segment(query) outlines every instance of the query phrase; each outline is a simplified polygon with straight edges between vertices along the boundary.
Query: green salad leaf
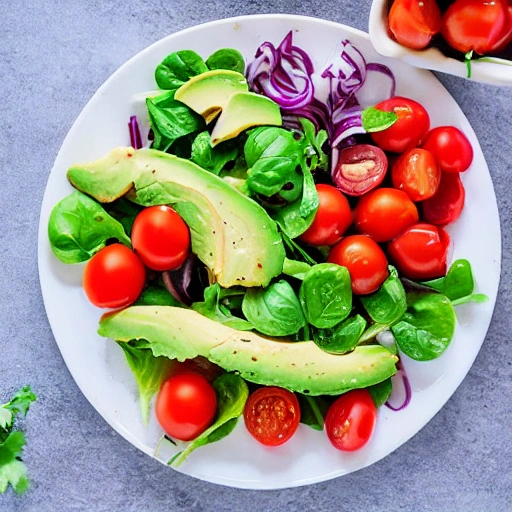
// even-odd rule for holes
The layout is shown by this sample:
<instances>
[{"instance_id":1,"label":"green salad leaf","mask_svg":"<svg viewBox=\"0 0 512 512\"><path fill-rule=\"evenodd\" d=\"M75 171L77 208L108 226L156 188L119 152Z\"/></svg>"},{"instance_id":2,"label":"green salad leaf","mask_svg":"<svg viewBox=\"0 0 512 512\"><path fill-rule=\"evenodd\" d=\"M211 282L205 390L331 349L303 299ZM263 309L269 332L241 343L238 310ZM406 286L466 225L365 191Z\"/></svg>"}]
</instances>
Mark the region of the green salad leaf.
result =
<instances>
[{"instance_id":1,"label":"green salad leaf","mask_svg":"<svg viewBox=\"0 0 512 512\"><path fill-rule=\"evenodd\" d=\"M389 112L378 110L373 105L363 110L362 115L362 120L363 128L369 133L382 131L390 127L397 121L398 117L395 112Z\"/></svg>"},{"instance_id":2,"label":"green salad leaf","mask_svg":"<svg viewBox=\"0 0 512 512\"><path fill-rule=\"evenodd\" d=\"M343 354L351 351L355 349L366 327L367 321L359 314L348 318L331 329L323 329L313 330L313 341L324 351L335 354Z\"/></svg>"},{"instance_id":3,"label":"green salad leaf","mask_svg":"<svg viewBox=\"0 0 512 512\"><path fill-rule=\"evenodd\" d=\"M209 70L201 57L196 52L189 50L181 50L183 51L174 52L167 56L163 60L157 67L155 71L155 79L159 88L163 89L176 90L191 78Z\"/></svg>"},{"instance_id":4,"label":"green salad leaf","mask_svg":"<svg viewBox=\"0 0 512 512\"><path fill-rule=\"evenodd\" d=\"M122 225L107 213L101 205L81 192L75 191L55 205L50 215L48 227L48 234L51 247L55 255L64 263L71 264L85 262L106 245L107 240L114 238L125 245L131 248L131 242Z\"/></svg>"},{"instance_id":5,"label":"green salad leaf","mask_svg":"<svg viewBox=\"0 0 512 512\"><path fill-rule=\"evenodd\" d=\"M236 160L238 156L238 147L231 141L223 142L212 148L210 135L208 131L203 131L197 135L192 144L191 160L202 168L211 172L216 175L220 175L221 172L228 163Z\"/></svg>"},{"instance_id":6,"label":"green salad leaf","mask_svg":"<svg viewBox=\"0 0 512 512\"><path fill-rule=\"evenodd\" d=\"M323 431L326 414L330 403L324 396L311 396L300 394L296 394L299 401L300 409L300 422L318 431Z\"/></svg>"},{"instance_id":7,"label":"green salad leaf","mask_svg":"<svg viewBox=\"0 0 512 512\"><path fill-rule=\"evenodd\" d=\"M130 236L133 224L136 217L143 209L143 207L128 200L122 197L110 203L104 205L107 213L120 223L123 227L127 235Z\"/></svg>"},{"instance_id":8,"label":"green salad leaf","mask_svg":"<svg viewBox=\"0 0 512 512\"><path fill-rule=\"evenodd\" d=\"M171 295L169 291L162 286L153 283L151 284L147 284L138 298L133 305L136 306L142 305L159 306L186 307L184 305Z\"/></svg>"},{"instance_id":9,"label":"green salad leaf","mask_svg":"<svg viewBox=\"0 0 512 512\"><path fill-rule=\"evenodd\" d=\"M453 301L467 296L472 294L474 290L474 280L470 263L465 259L459 259L452 264L445 277L421 283L438 291Z\"/></svg>"},{"instance_id":10,"label":"green salad leaf","mask_svg":"<svg viewBox=\"0 0 512 512\"><path fill-rule=\"evenodd\" d=\"M392 383L391 378L389 378L377 384L375 384L367 388L373 400L376 407L380 407L386 403L390 396L392 391Z\"/></svg>"},{"instance_id":11,"label":"green salad leaf","mask_svg":"<svg viewBox=\"0 0 512 512\"><path fill-rule=\"evenodd\" d=\"M230 70L244 74L245 70L245 61L241 53L237 50L229 48L223 48L225 49L220 49L213 53L206 61L206 65L210 70L221 69Z\"/></svg>"},{"instance_id":12,"label":"green salad leaf","mask_svg":"<svg viewBox=\"0 0 512 512\"><path fill-rule=\"evenodd\" d=\"M311 265L305 262L285 258L283 265L283 274L303 280L306 274L311 267Z\"/></svg>"},{"instance_id":13,"label":"green salad leaf","mask_svg":"<svg viewBox=\"0 0 512 512\"><path fill-rule=\"evenodd\" d=\"M326 130L319 130L317 134L314 124L308 119L304 118L300 118L300 122L303 130L304 136L308 144L305 150L305 154L306 164L311 171L319 167L324 170L326 170L328 165L328 155L324 152L323 147L329 138Z\"/></svg>"}]
</instances>

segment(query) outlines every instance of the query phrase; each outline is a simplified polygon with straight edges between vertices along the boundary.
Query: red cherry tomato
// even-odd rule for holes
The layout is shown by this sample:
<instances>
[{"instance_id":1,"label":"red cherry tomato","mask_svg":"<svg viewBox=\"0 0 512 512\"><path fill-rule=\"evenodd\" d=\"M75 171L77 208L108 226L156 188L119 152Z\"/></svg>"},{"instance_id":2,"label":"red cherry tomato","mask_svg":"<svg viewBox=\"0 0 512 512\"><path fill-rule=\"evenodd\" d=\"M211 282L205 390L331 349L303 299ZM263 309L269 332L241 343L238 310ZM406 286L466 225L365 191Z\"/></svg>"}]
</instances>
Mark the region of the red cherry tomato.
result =
<instances>
[{"instance_id":1,"label":"red cherry tomato","mask_svg":"<svg viewBox=\"0 0 512 512\"><path fill-rule=\"evenodd\" d=\"M370 439L374 430L377 417L377 409L369 392L365 389L356 389L348 392L339 397L330 407L327 413L325 421L325 427L328 438L334 447L340 450L349 452L361 449Z\"/></svg>"},{"instance_id":2,"label":"red cherry tomato","mask_svg":"<svg viewBox=\"0 0 512 512\"><path fill-rule=\"evenodd\" d=\"M351 278L352 290L354 294L360 295L372 293L377 290L388 276L387 260L384 253L377 243L367 236L361 235L352 235L341 240L337 245L333 247L328 257L328 262L337 264L346 267L349 271Z\"/></svg>"},{"instance_id":3,"label":"red cherry tomato","mask_svg":"<svg viewBox=\"0 0 512 512\"><path fill-rule=\"evenodd\" d=\"M267 446L277 446L282 444L289 440L297 430L300 420L300 409L297 397L292 393L285 389L277 387L263 387L251 394L248 399L244 409L244 419L246 427L250 434L258 441Z\"/></svg>"},{"instance_id":4,"label":"red cherry tomato","mask_svg":"<svg viewBox=\"0 0 512 512\"><path fill-rule=\"evenodd\" d=\"M420 144L430 128L430 119L428 113L422 105L412 99L396 96L380 103L375 106L377 109L388 112L394 111L398 117L397 121L390 127L383 131L372 133L371 136L375 143L383 150L397 153L401 153Z\"/></svg>"},{"instance_id":5,"label":"red cherry tomato","mask_svg":"<svg viewBox=\"0 0 512 512\"><path fill-rule=\"evenodd\" d=\"M411 49L419 50L427 47L433 36L439 32L441 25L441 12L437 4L436 0L394 0L388 15L388 22L389 28L397 42Z\"/></svg>"},{"instance_id":6,"label":"red cherry tomato","mask_svg":"<svg viewBox=\"0 0 512 512\"><path fill-rule=\"evenodd\" d=\"M469 141L462 131L455 127L451 126L443 126L432 129L427 135L422 147L432 153L435 157L442 171L456 173L464 172L468 169L472 162L473 158L473 149Z\"/></svg>"},{"instance_id":7,"label":"red cherry tomato","mask_svg":"<svg viewBox=\"0 0 512 512\"><path fill-rule=\"evenodd\" d=\"M369 236L376 242L386 242L391 240L397 236L411 225L417 222L419 218L416 206L405 192L391 188L378 188L361 197L355 210L355 225L358 231Z\"/></svg>"},{"instance_id":8,"label":"red cherry tomato","mask_svg":"<svg viewBox=\"0 0 512 512\"><path fill-rule=\"evenodd\" d=\"M415 148L402 155L395 163L392 168L392 182L394 187L405 192L413 201L421 201L433 196L437 191L440 182L441 172L434 156L431 152L421 148Z\"/></svg>"},{"instance_id":9,"label":"red cherry tomato","mask_svg":"<svg viewBox=\"0 0 512 512\"><path fill-rule=\"evenodd\" d=\"M318 184L316 187L319 199L319 207L313 222L306 232L301 235L301 240L308 244L317 246L328 245L332 245L338 242L351 224L353 218L349 203L346 197L337 188L324 184Z\"/></svg>"},{"instance_id":10,"label":"red cherry tomato","mask_svg":"<svg viewBox=\"0 0 512 512\"><path fill-rule=\"evenodd\" d=\"M187 226L181 218L171 207L164 206L154 206L146 208L137 215L133 224L131 235L133 247L145 265L154 270L160 271L173 270L181 266L188 254L190 247L190 234Z\"/></svg>"},{"instance_id":11,"label":"red cherry tomato","mask_svg":"<svg viewBox=\"0 0 512 512\"><path fill-rule=\"evenodd\" d=\"M456 0L447 10L442 18L441 34L450 46L459 51L466 53L472 50L481 55L500 51L509 43L512 37L512 23L507 0Z\"/></svg>"},{"instance_id":12,"label":"red cherry tomato","mask_svg":"<svg viewBox=\"0 0 512 512\"><path fill-rule=\"evenodd\" d=\"M339 155L335 170L332 176L334 184L344 193L351 196L359 196L377 187L383 180L387 171L388 165L387 157L381 149L375 146L367 144L359 144L342 149Z\"/></svg>"},{"instance_id":13,"label":"red cherry tomato","mask_svg":"<svg viewBox=\"0 0 512 512\"><path fill-rule=\"evenodd\" d=\"M203 376L196 373L181 373L172 377L164 382L158 394L156 402L156 414L159 424L170 437L186 441L194 439L208 428L212 421L216 412L217 400L214 388Z\"/></svg>"},{"instance_id":14,"label":"red cherry tomato","mask_svg":"<svg viewBox=\"0 0 512 512\"><path fill-rule=\"evenodd\" d=\"M142 291L145 283L145 270L144 266L136 254L126 246L116 243L103 248L90 259L86 265L83 277L83 287L88 298L93 305L103 308L120 308L128 306L136 300Z\"/></svg>"},{"instance_id":15,"label":"red cherry tomato","mask_svg":"<svg viewBox=\"0 0 512 512\"><path fill-rule=\"evenodd\" d=\"M464 205L465 195L465 191L459 175L454 173L442 173L440 185L436 194L422 203L422 207L423 217L426 222L437 225L445 225L454 222L460 215Z\"/></svg>"},{"instance_id":16,"label":"red cherry tomato","mask_svg":"<svg viewBox=\"0 0 512 512\"><path fill-rule=\"evenodd\" d=\"M402 275L408 278L421 280L437 278L445 275L447 268L447 256L450 240L449 235L441 228L430 224L420 223L412 226L394 240L388 244L388 252L390 257Z\"/></svg>"}]
</instances>

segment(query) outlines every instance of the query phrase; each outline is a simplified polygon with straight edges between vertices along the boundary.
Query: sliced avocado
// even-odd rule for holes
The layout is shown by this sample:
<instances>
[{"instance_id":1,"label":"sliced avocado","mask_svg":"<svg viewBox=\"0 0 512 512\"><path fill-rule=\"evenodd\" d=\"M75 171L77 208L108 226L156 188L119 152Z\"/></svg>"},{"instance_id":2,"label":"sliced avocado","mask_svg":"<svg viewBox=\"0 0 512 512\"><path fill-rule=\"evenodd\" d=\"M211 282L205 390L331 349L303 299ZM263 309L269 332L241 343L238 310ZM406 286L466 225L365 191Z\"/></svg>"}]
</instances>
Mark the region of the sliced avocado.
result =
<instances>
[{"instance_id":1,"label":"sliced avocado","mask_svg":"<svg viewBox=\"0 0 512 512\"><path fill-rule=\"evenodd\" d=\"M264 96L249 92L241 92L231 95L223 108L211 135L212 147L221 142L235 137L243 131L251 127L269 125L282 126L282 119L279 106L272 100Z\"/></svg>"},{"instance_id":2,"label":"sliced avocado","mask_svg":"<svg viewBox=\"0 0 512 512\"><path fill-rule=\"evenodd\" d=\"M236 371L245 379L256 384L281 386L292 391L313 395L337 395L353 389L366 387L383 381L395 373L397 357L381 345L361 345L348 354L336 355L322 351L313 341L297 342L284 342L266 338L254 333L239 331L213 321L194 311L167 306L132 306L117 313L104 316L100 322L99 335L123 342L141 339L147 340L155 356L164 356L181 360L201 355L228 371Z\"/></svg>"},{"instance_id":3,"label":"sliced avocado","mask_svg":"<svg viewBox=\"0 0 512 512\"><path fill-rule=\"evenodd\" d=\"M187 160L156 150L125 148L117 148L100 160L85 164L75 165L68 170L68 178L73 186L103 203L109 203L126 194L128 199L145 206L169 204L178 212L190 229L191 234L192 250L214 274L220 285L227 288L236 285L249 286L266 286L272 278L281 273L285 255L283 244L276 225L263 208L220 178Z\"/></svg>"},{"instance_id":4,"label":"sliced avocado","mask_svg":"<svg viewBox=\"0 0 512 512\"><path fill-rule=\"evenodd\" d=\"M204 117L207 123L211 122L225 106L230 96L235 93L248 91L248 84L243 74L234 71L226 70L213 70L205 72L190 79L176 91L174 98L183 103L196 112Z\"/></svg>"}]
</instances>

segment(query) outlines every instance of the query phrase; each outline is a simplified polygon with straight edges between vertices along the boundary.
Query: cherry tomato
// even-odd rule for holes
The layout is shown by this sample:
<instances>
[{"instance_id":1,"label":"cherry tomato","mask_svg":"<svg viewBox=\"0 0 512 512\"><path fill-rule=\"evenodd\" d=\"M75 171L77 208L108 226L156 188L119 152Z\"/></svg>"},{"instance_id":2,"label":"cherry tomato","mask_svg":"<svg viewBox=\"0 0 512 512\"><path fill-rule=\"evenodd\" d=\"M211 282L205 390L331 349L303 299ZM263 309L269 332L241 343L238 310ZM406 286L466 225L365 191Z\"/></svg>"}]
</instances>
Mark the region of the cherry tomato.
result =
<instances>
[{"instance_id":1,"label":"cherry tomato","mask_svg":"<svg viewBox=\"0 0 512 512\"><path fill-rule=\"evenodd\" d=\"M103 248L90 259L86 265L83 277L83 287L88 298L93 305L103 308L120 308L128 306L136 300L142 291L145 283L145 268L137 255L126 246L116 243Z\"/></svg>"},{"instance_id":2,"label":"cherry tomato","mask_svg":"<svg viewBox=\"0 0 512 512\"><path fill-rule=\"evenodd\" d=\"M405 192L413 201L421 201L433 196L437 191L440 182L441 172L434 156L431 152L421 148L415 148L402 155L395 163L392 168L392 182L394 187Z\"/></svg>"},{"instance_id":3,"label":"cherry tomato","mask_svg":"<svg viewBox=\"0 0 512 512\"><path fill-rule=\"evenodd\" d=\"M358 231L369 236L376 242L386 242L391 240L397 236L409 226L417 222L419 218L416 206L405 192L391 188L378 188L361 197L355 210L355 225Z\"/></svg>"},{"instance_id":4,"label":"cherry tomato","mask_svg":"<svg viewBox=\"0 0 512 512\"><path fill-rule=\"evenodd\" d=\"M388 276L387 260L385 254L376 242L367 236L363 235L352 235L343 239L336 245L332 249L328 257L328 262L337 264L346 267L349 271L351 278L352 290L354 294L360 295L372 293L378 289Z\"/></svg>"},{"instance_id":5,"label":"cherry tomato","mask_svg":"<svg viewBox=\"0 0 512 512\"><path fill-rule=\"evenodd\" d=\"M420 144L430 128L430 119L428 113L422 105L412 99L396 96L377 104L375 107L380 110L388 112L394 111L398 117L397 121L390 127L383 131L371 133L371 136L375 143L383 150L397 153L401 153Z\"/></svg>"},{"instance_id":6,"label":"cherry tomato","mask_svg":"<svg viewBox=\"0 0 512 512\"><path fill-rule=\"evenodd\" d=\"M277 387L263 387L251 394L248 399L244 409L244 419L246 427L251 435L258 441L267 446L277 446L282 444L289 440L297 430L300 420L300 409L297 397L292 393L285 389Z\"/></svg>"},{"instance_id":7,"label":"cherry tomato","mask_svg":"<svg viewBox=\"0 0 512 512\"><path fill-rule=\"evenodd\" d=\"M442 173L440 185L436 194L422 203L422 207L423 217L426 222L437 225L445 225L455 221L460 215L464 205L465 195L465 191L462 183L459 174L449 173Z\"/></svg>"},{"instance_id":8,"label":"cherry tomato","mask_svg":"<svg viewBox=\"0 0 512 512\"><path fill-rule=\"evenodd\" d=\"M339 397L329 408L325 420L325 427L328 438L334 447L340 450L349 452L358 450L364 446L370 439L374 430L377 417L377 409L369 392L365 389L356 389L348 392Z\"/></svg>"},{"instance_id":9,"label":"cherry tomato","mask_svg":"<svg viewBox=\"0 0 512 512\"><path fill-rule=\"evenodd\" d=\"M442 18L441 34L450 46L459 51L466 53L472 50L481 55L500 51L509 43L512 36L512 24L507 0L456 0L447 10Z\"/></svg>"},{"instance_id":10,"label":"cherry tomato","mask_svg":"<svg viewBox=\"0 0 512 512\"><path fill-rule=\"evenodd\" d=\"M402 275L408 278L421 280L437 278L445 275L447 268L447 256L450 240L449 236L442 228L429 224L423 223L419 223L412 226L388 244L388 252L390 257Z\"/></svg>"},{"instance_id":11,"label":"cherry tomato","mask_svg":"<svg viewBox=\"0 0 512 512\"><path fill-rule=\"evenodd\" d=\"M359 196L371 190L379 185L383 180L387 171L388 165L387 157L381 149L375 146L367 144L359 144L342 149L339 155L335 170L332 176L333 181L338 188L347 195L354 196Z\"/></svg>"},{"instance_id":12,"label":"cherry tomato","mask_svg":"<svg viewBox=\"0 0 512 512\"><path fill-rule=\"evenodd\" d=\"M316 187L319 199L319 207L313 222L306 232L301 235L301 240L308 244L317 246L328 245L333 245L339 241L352 222L353 218L349 203L346 197L337 188L324 184L318 184Z\"/></svg>"},{"instance_id":13,"label":"cherry tomato","mask_svg":"<svg viewBox=\"0 0 512 512\"><path fill-rule=\"evenodd\" d=\"M473 149L469 141L462 131L455 127L451 126L443 126L432 129L427 135L422 147L432 153L435 157L442 171L449 172L458 173L466 171L471 165L473 158Z\"/></svg>"},{"instance_id":14,"label":"cherry tomato","mask_svg":"<svg viewBox=\"0 0 512 512\"><path fill-rule=\"evenodd\" d=\"M181 373L166 380L159 391L156 402L156 414L159 424L170 437L185 441L194 439L208 428L212 421L216 412L217 400L214 388L202 375L195 373Z\"/></svg>"},{"instance_id":15,"label":"cherry tomato","mask_svg":"<svg viewBox=\"0 0 512 512\"><path fill-rule=\"evenodd\" d=\"M437 34L441 27L441 12L437 4L436 0L394 0L388 15L388 22L389 28L397 42L411 49L419 50L427 47L433 36Z\"/></svg>"},{"instance_id":16,"label":"cherry tomato","mask_svg":"<svg viewBox=\"0 0 512 512\"><path fill-rule=\"evenodd\" d=\"M140 257L144 264L150 268L158 271L173 270L181 266L188 254L190 247L190 234L187 226L178 214L170 207L163 205L145 208L136 216L132 229L131 236L134 249Z\"/></svg>"}]
</instances>

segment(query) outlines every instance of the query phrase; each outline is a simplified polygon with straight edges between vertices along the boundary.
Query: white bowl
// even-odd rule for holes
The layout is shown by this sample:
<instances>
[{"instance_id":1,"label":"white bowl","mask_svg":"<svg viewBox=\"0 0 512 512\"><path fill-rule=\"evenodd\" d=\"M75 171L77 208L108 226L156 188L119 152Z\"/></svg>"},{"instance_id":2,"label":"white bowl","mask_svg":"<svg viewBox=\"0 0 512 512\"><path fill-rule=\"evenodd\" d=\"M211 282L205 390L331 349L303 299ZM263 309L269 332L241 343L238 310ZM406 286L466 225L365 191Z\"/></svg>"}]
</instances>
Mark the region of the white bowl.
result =
<instances>
[{"instance_id":1,"label":"white bowl","mask_svg":"<svg viewBox=\"0 0 512 512\"><path fill-rule=\"evenodd\" d=\"M446 56L438 48L429 48L419 51L410 49L398 43L390 37L388 30L388 15L390 0L373 0L369 20L369 33L371 41L376 51L382 55L401 59L411 65L416 67L438 71L462 77L467 79L467 68L465 63ZM501 86L512 86L512 61L492 58L493 61L475 60L471 62L471 80Z\"/></svg>"}]
</instances>

